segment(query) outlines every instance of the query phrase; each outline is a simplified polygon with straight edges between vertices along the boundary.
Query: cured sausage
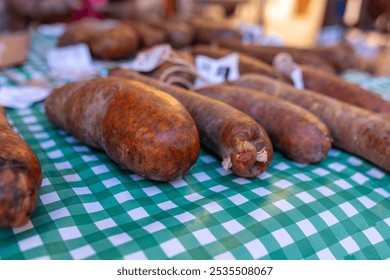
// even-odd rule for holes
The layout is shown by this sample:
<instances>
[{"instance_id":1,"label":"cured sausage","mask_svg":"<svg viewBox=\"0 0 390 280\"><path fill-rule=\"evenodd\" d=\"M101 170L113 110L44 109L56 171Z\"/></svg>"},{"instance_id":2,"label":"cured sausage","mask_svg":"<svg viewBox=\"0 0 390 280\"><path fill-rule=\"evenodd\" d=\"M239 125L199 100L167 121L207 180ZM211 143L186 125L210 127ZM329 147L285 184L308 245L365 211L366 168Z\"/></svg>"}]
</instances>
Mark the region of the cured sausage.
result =
<instances>
[{"instance_id":1,"label":"cured sausage","mask_svg":"<svg viewBox=\"0 0 390 280\"><path fill-rule=\"evenodd\" d=\"M65 46L75 44L84 43L88 45L93 55L98 58L105 59L118 59L125 58L135 53L139 44L139 38L136 31L128 24L115 20L100 20L87 18L82 20L69 24L63 35L58 39L57 46Z\"/></svg>"},{"instance_id":2,"label":"cured sausage","mask_svg":"<svg viewBox=\"0 0 390 280\"><path fill-rule=\"evenodd\" d=\"M388 119L385 115L373 113L369 111L321 94L307 90L299 90L292 86L282 82L274 80L264 76L253 74L248 74L235 81L230 82L231 84L254 89L280 98L296 104L308 110L321 119L328 127L333 137L335 146L348 152L359 156L382 168L387 171L390 171L390 123Z\"/></svg>"},{"instance_id":3,"label":"cured sausage","mask_svg":"<svg viewBox=\"0 0 390 280\"><path fill-rule=\"evenodd\" d=\"M160 181L167 181L175 179L187 173L196 161L200 150L199 137L196 127L190 115L180 102L171 96L141 83L118 78L109 77L95 79L68 84L60 88L54 90L45 102L45 112L50 122L54 125L67 130L81 141L93 147L103 149L112 160L127 169L149 179Z\"/></svg>"},{"instance_id":4,"label":"cured sausage","mask_svg":"<svg viewBox=\"0 0 390 280\"><path fill-rule=\"evenodd\" d=\"M386 101L382 96L369 90L365 89L358 85L348 82L337 76L308 66L302 65L301 68L305 88L329 96L365 109L371 111L385 114L390 117L390 102Z\"/></svg>"},{"instance_id":5,"label":"cured sausage","mask_svg":"<svg viewBox=\"0 0 390 280\"><path fill-rule=\"evenodd\" d=\"M250 117L238 110L220 101L209 98L192 91L187 90L174 86L165 84L152 78L141 75L137 73L122 69L112 69L109 74L111 76L117 76L139 81L154 87L170 94L181 102L189 111L195 122L201 139L201 143L208 147L223 159L222 163L225 169L230 169L236 174L243 177L255 177L268 168L273 158L273 148L268 136L263 127Z\"/></svg>"},{"instance_id":6,"label":"cured sausage","mask_svg":"<svg viewBox=\"0 0 390 280\"><path fill-rule=\"evenodd\" d=\"M41 186L42 178L42 172L40 163L36 155L30 147L12 128L6 118L5 110L0 106L0 227L17 227L26 224L33 213L35 209L36 205L37 196Z\"/></svg>"},{"instance_id":7,"label":"cured sausage","mask_svg":"<svg viewBox=\"0 0 390 280\"><path fill-rule=\"evenodd\" d=\"M195 90L206 96L220 100L242 111L252 117L264 127L269 136L274 147L292 160L303 163L315 163L325 158L331 146L331 137L327 127L324 123L311 113L303 108L295 105L291 103L255 90L235 86L225 85L212 85Z\"/></svg>"},{"instance_id":8,"label":"cured sausage","mask_svg":"<svg viewBox=\"0 0 390 280\"><path fill-rule=\"evenodd\" d=\"M323 58L311 53L293 52L289 49L281 47L266 46L256 45L245 45L238 40L219 40L217 42L218 46L237 51L248 55L254 57L267 63L271 65L273 64L274 57L281 52L285 52L291 55L294 61L299 64L309 65L315 68L318 68L331 73L335 73L335 69L332 64L323 59Z\"/></svg>"}]
</instances>

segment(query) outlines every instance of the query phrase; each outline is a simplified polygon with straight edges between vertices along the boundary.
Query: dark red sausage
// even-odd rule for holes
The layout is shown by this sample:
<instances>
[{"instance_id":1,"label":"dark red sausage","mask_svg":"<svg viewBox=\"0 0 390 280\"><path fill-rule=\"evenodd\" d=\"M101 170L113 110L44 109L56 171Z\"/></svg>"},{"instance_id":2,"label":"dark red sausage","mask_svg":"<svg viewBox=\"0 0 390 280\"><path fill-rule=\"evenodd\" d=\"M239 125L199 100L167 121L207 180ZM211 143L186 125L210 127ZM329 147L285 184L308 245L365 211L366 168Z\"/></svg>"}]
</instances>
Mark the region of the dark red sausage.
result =
<instances>
[{"instance_id":1,"label":"dark red sausage","mask_svg":"<svg viewBox=\"0 0 390 280\"><path fill-rule=\"evenodd\" d=\"M28 144L15 132L7 121L4 109L0 106L0 227L16 227L21 226L28 222L35 209L37 197L42 181L42 172L39 160Z\"/></svg>"},{"instance_id":2,"label":"dark red sausage","mask_svg":"<svg viewBox=\"0 0 390 280\"><path fill-rule=\"evenodd\" d=\"M268 168L273 158L273 151L271 143L268 136L263 127L250 117L238 110L222 102L201 95L197 93L174 86L170 86L162 83L152 78L141 75L137 73L122 69L114 69L110 71L110 76L117 76L139 81L164 91L170 94L179 100L189 111L195 122L201 138L201 142L212 150L223 159L223 164L226 169L230 169L236 174L243 177L255 177Z\"/></svg>"},{"instance_id":3,"label":"dark red sausage","mask_svg":"<svg viewBox=\"0 0 390 280\"><path fill-rule=\"evenodd\" d=\"M390 102L386 101L382 96L369 90L365 89L358 85L348 82L337 76L308 66L302 65L301 67L305 88L337 99L365 109L371 111L388 115L390 118Z\"/></svg>"},{"instance_id":4,"label":"dark red sausage","mask_svg":"<svg viewBox=\"0 0 390 280\"><path fill-rule=\"evenodd\" d=\"M312 163L317 162L325 158L331 146L331 137L326 125L310 112L301 107L295 105L291 103L255 90L235 86L223 85L215 85L198 89L195 91L212 98L217 99L233 106L252 117L263 126L270 137L273 145L280 151L288 157L295 161L303 163Z\"/></svg>"},{"instance_id":5,"label":"dark red sausage","mask_svg":"<svg viewBox=\"0 0 390 280\"><path fill-rule=\"evenodd\" d=\"M199 136L192 118L183 105L170 95L140 83L118 78L111 77L107 78L100 78L68 84L60 88L54 90L45 102L45 112L50 122L57 126L67 130L83 142L91 146L104 150L112 160L129 170L149 179L160 181L167 181L175 179L187 173L196 162L200 149Z\"/></svg>"},{"instance_id":6,"label":"dark red sausage","mask_svg":"<svg viewBox=\"0 0 390 280\"><path fill-rule=\"evenodd\" d=\"M346 151L359 156L390 172L390 123L387 117L381 114L377 114L321 94L307 90L299 90L292 86L260 75L249 74L243 76L238 80L231 82L234 85L251 88L283 99L296 104L308 110L321 119L328 127L334 139L334 145Z\"/></svg>"},{"instance_id":7,"label":"dark red sausage","mask_svg":"<svg viewBox=\"0 0 390 280\"><path fill-rule=\"evenodd\" d=\"M246 45L242 44L239 40L221 40L217 42L219 46L240 52L256 58L265 62L272 65L275 56L281 52L285 52L290 54L295 62L299 64L309 65L316 68L321 69L328 72L332 73L336 72L333 66L321 57L314 54L308 53L297 52L287 48L283 47L264 46L258 45Z\"/></svg>"}]
</instances>

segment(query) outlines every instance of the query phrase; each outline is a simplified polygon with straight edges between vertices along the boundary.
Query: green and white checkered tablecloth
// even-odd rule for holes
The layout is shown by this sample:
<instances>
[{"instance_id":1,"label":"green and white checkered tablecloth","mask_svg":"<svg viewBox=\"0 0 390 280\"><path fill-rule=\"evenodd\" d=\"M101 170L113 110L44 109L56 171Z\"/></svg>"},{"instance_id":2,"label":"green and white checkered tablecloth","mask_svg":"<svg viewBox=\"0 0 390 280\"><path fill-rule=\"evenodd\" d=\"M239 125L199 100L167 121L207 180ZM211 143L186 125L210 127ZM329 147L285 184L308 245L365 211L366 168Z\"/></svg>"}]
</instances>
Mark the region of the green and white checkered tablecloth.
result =
<instances>
[{"instance_id":1,"label":"green and white checkered tablecloth","mask_svg":"<svg viewBox=\"0 0 390 280\"><path fill-rule=\"evenodd\" d=\"M27 109L8 109L7 113L15 128L30 145L41 161L44 177L36 211L28 224L22 228L0 229L0 259L390 259L390 175L362 159L333 148L326 159L320 163L311 165L297 164L276 153L271 167L257 178L251 179L240 178L224 171L217 157L203 150L194 168L182 178L170 183L156 183L120 169L102 152L86 146L66 132L53 128L44 115L42 103ZM47 70L43 51L54 44L54 39L36 34L33 39L31 54L25 66L12 69L14 74L27 78L40 78ZM348 72L343 77L378 91L390 100L390 78L374 78L361 73ZM10 84L7 78L0 73L0 85Z\"/></svg>"}]
</instances>

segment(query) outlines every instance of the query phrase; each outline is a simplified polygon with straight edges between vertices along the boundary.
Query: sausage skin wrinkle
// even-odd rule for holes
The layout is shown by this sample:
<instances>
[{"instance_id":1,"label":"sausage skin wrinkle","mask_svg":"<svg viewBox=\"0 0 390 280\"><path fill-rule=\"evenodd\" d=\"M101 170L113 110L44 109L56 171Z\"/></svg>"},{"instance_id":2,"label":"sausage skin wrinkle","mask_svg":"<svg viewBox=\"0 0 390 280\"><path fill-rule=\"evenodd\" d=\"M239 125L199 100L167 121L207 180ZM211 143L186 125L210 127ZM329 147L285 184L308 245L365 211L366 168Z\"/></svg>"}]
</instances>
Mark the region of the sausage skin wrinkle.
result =
<instances>
[{"instance_id":1,"label":"sausage skin wrinkle","mask_svg":"<svg viewBox=\"0 0 390 280\"><path fill-rule=\"evenodd\" d=\"M194 123L190 115L180 102L171 96L141 83L118 78L109 77L107 78L100 78L68 84L60 88L54 90L45 102L45 112L50 122L54 125L67 130L77 138L88 145L104 150L113 161L129 170L149 179L159 181L167 181L175 179L185 174L196 162L200 149L199 136Z\"/></svg>"},{"instance_id":2,"label":"sausage skin wrinkle","mask_svg":"<svg viewBox=\"0 0 390 280\"><path fill-rule=\"evenodd\" d=\"M41 186L42 178L42 172L39 160L28 144L12 129L6 118L5 110L0 106L0 227L17 227L26 224L34 211L36 206L36 201L39 190Z\"/></svg>"},{"instance_id":3,"label":"sausage skin wrinkle","mask_svg":"<svg viewBox=\"0 0 390 280\"><path fill-rule=\"evenodd\" d=\"M208 147L223 159L223 167L230 170L237 175L243 177L255 177L268 168L273 158L273 152L272 145L268 136L263 127L250 117L242 112L225 103L199 94L195 92L183 89L178 87L165 84L155 79L141 75L137 73L122 69L112 69L108 75L113 76L124 77L133 80L137 80L166 92L179 100L189 111L195 122L201 139L201 143Z\"/></svg>"}]
</instances>

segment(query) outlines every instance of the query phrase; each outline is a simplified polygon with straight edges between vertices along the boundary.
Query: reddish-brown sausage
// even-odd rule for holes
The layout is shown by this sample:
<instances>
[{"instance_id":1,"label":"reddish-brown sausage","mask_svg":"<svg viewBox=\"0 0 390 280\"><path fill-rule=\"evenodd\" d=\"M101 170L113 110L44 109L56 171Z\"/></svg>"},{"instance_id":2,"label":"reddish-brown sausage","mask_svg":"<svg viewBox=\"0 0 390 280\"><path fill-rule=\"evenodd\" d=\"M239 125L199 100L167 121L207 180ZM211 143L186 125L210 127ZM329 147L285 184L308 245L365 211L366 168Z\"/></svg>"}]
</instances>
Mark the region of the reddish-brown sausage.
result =
<instances>
[{"instance_id":1,"label":"reddish-brown sausage","mask_svg":"<svg viewBox=\"0 0 390 280\"><path fill-rule=\"evenodd\" d=\"M194 30L195 43L208 44L212 43L217 40L222 39L236 39L241 40L242 37L240 31L234 27L232 23L227 21L219 21L213 20L209 18L199 17L192 17L189 22L193 26Z\"/></svg>"},{"instance_id":2,"label":"reddish-brown sausage","mask_svg":"<svg viewBox=\"0 0 390 280\"><path fill-rule=\"evenodd\" d=\"M303 53L308 53L316 55L327 61L329 63L333 65L337 72L341 72L350 69L357 68L358 64L358 58L352 46L347 43L342 43L331 46L324 46L316 47L308 49L298 49L294 48L294 51L300 51Z\"/></svg>"},{"instance_id":3,"label":"reddish-brown sausage","mask_svg":"<svg viewBox=\"0 0 390 280\"><path fill-rule=\"evenodd\" d=\"M122 69L114 69L110 71L110 75L117 76L139 81L164 91L170 94L179 100L189 111L195 122L201 138L201 142L212 150L222 158L224 167L229 168L236 174L243 177L255 177L268 168L273 158L273 151L271 143L267 134L262 127L262 126L250 117L238 110L220 101L212 99L194 92L177 87L164 84L152 78L141 75L137 73Z\"/></svg>"},{"instance_id":4,"label":"reddish-brown sausage","mask_svg":"<svg viewBox=\"0 0 390 280\"><path fill-rule=\"evenodd\" d=\"M311 113L303 108L282 100L254 90L235 86L223 85L212 85L195 90L206 96L220 100L237 108L252 117L264 127L270 138L273 145L285 155L295 161L303 163L312 163L317 162L325 158L331 146L331 137L326 125Z\"/></svg>"},{"instance_id":5,"label":"reddish-brown sausage","mask_svg":"<svg viewBox=\"0 0 390 280\"><path fill-rule=\"evenodd\" d=\"M135 53L138 47L139 42L139 38L135 30L128 24L113 20L99 20L87 18L82 20L69 24L64 34L58 40L58 46L63 46L81 43L86 43L89 47L93 55L102 59L118 59L125 58Z\"/></svg>"},{"instance_id":6,"label":"reddish-brown sausage","mask_svg":"<svg viewBox=\"0 0 390 280\"><path fill-rule=\"evenodd\" d=\"M155 28L142 21L135 21L127 20L125 22L131 25L136 31L140 39L141 47L149 48L160 44L166 43L168 39L167 38L167 34L164 30L157 28Z\"/></svg>"},{"instance_id":7,"label":"reddish-brown sausage","mask_svg":"<svg viewBox=\"0 0 390 280\"><path fill-rule=\"evenodd\" d=\"M167 41L175 48L181 48L189 46L193 41L194 34L193 27L189 24L185 22L181 21L169 20L151 20L146 22L152 27L163 30L167 35Z\"/></svg>"},{"instance_id":8,"label":"reddish-brown sausage","mask_svg":"<svg viewBox=\"0 0 390 280\"><path fill-rule=\"evenodd\" d=\"M299 64L309 65L313 67L318 68L331 73L336 72L333 66L325 60L318 56L314 54L308 53L294 52L286 48L280 47L267 46L255 45L243 45L240 41L236 40L219 40L217 43L219 46L240 52L256 58L265 62L272 65L275 56L281 52L285 52L290 54L295 62Z\"/></svg>"},{"instance_id":9,"label":"reddish-brown sausage","mask_svg":"<svg viewBox=\"0 0 390 280\"><path fill-rule=\"evenodd\" d=\"M28 144L15 132L7 121L4 109L0 106L0 227L16 227L24 225L28 221L35 209L37 197L42 181L42 172L39 160Z\"/></svg>"},{"instance_id":10,"label":"reddish-brown sausage","mask_svg":"<svg viewBox=\"0 0 390 280\"><path fill-rule=\"evenodd\" d=\"M296 104L309 110L323 121L328 127L334 139L334 145L346 151L359 156L373 163L387 171L390 171L390 122L385 116L368 111L341 101L320 94L309 90L299 90L290 85L259 75L249 74L243 76L238 80L231 82L231 84L255 89L262 92L278 97Z\"/></svg>"},{"instance_id":11,"label":"reddish-brown sausage","mask_svg":"<svg viewBox=\"0 0 390 280\"><path fill-rule=\"evenodd\" d=\"M168 94L147 86L141 83L113 77L100 78L68 84L58 89L54 90L45 102L45 112L50 122L57 126L67 130L83 142L91 146L104 150L113 161L136 173L149 179L161 181L169 181L186 174L196 161L200 150L199 137L196 127L190 115L180 102Z\"/></svg>"},{"instance_id":12,"label":"reddish-brown sausage","mask_svg":"<svg viewBox=\"0 0 390 280\"><path fill-rule=\"evenodd\" d=\"M335 75L327 73L318 69L317 69L303 65L301 67L305 88L312 90L354 105L374 112L386 114L390 117L390 102L386 101L382 96L369 90L363 88L356 84L350 83Z\"/></svg>"}]
</instances>

